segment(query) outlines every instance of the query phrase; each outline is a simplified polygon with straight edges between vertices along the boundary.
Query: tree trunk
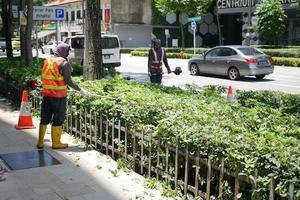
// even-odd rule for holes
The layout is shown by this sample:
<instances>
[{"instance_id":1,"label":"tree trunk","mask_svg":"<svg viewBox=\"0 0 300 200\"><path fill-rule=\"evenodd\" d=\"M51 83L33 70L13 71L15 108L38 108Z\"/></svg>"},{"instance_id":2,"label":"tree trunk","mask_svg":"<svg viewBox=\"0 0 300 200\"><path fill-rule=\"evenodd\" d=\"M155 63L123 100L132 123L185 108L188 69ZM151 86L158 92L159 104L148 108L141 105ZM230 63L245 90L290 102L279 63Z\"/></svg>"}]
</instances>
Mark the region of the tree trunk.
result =
<instances>
[{"instance_id":1,"label":"tree trunk","mask_svg":"<svg viewBox=\"0 0 300 200\"><path fill-rule=\"evenodd\" d=\"M25 10L27 6L27 23L25 31L25 55L24 53L25 58L26 66L31 67L33 63L32 48L31 38L32 32L33 14L33 0L25 0Z\"/></svg>"},{"instance_id":2,"label":"tree trunk","mask_svg":"<svg viewBox=\"0 0 300 200\"><path fill-rule=\"evenodd\" d=\"M184 30L184 26L182 22L183 22L183 13L178 14L180 15L180 22L181 36L181 47L184 48L185 46L185 39Z\"/></svg>"},{"instance_id":3,"label":"tree trunk","mask_svg":"<svg viewBox=\"0 0 300 200\"><path fill-rule=\"evenodd\" d=\"M100 0L94 1L96 0L86 0L85 24L85 31L84 29L85 37L85 44L84 57L83 72L84 80L90 80L99 79L103 77L102 57L101 44L101 23L100 4L101 6Z\"/></svg>"},{"instance_id":4,"label":"tree trunk","mask_svg":"<svg viewBox=\"0 0 300 200\"><path fill-rule=\"evenodd\" d=\"M222 37L221 28L219 17L219 15L216 11L216 15L217 23L218 31L219 45L223 45Z\"/></svg>"},{"instance_id":5,"label":"tree trunk","mask_svg":"<svg viewBox=\"0 0 300 200\"><path fill-rule=\"evenodd\" d=\"M6 0L2 0L2 15L3 27L5 35L6 41L5 39L6 45L6 53L8 58L12 58L13 57L13 53L11 41L12 35L12 16L11 1Z\"/></svg>"},{"instance_id":6,"label":"tree trunk","mask_svg":"<svg viewBox=\"0 0 300 200\"><path fill-rule=\"evenodd\" d=\"M21 57L25 57L25 48L26 50L25 45L26 47L25 42L25 32L26 26L24 25L20 25L20 37L21 53ZM25 5L25 0L20 0L20 10L23 11L24 11ZM19 17L21 17L20 14ZM19 21L20 23L20 18Z\"/></svg>"}]
</instances>

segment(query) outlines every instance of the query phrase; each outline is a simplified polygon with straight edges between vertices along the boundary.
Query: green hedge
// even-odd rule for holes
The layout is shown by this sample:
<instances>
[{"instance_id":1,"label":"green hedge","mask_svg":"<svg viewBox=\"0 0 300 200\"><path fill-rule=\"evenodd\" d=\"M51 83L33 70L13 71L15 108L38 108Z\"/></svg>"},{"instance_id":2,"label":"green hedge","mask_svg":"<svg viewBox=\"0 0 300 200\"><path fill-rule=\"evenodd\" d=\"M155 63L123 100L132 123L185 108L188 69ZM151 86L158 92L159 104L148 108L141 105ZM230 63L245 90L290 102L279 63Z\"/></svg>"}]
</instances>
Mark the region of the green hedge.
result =
<instances>
[{"instance_id":1,"label":"green hedge","mask_svg":"<svg viewBox=\"0 0 300 200\"><path fill-rule=\"evenodd\" d=\"M135 124L137 129L151 126L154 130L153 137L173 147L178 142L180 149L188 148L191 152L196 151L204 156L208 154L217 160L220 155L225 155L226 166L234 170L237 162L241 163L241 174L250 175L254 173L254 169L258 168L257 188L259 189L259 200L267 199L264 192L268 185L268 175L274 173L276 177L276 192L283 194L287 193L288 184L290 180L299 180L300 150L300 99L299 95L286 95L281 93L267 92L238 92L238 103L229 103L221 97L220 92L212 87L199 91L192 87L185 91L175 87L167 87L150 83L142 84L132 81L126 81L120 78L105 80L81 83L82 87L87 88L95 94L117 97L121 100L117 104L105 99L93 98L83 100L81 96L77 94L71 97L77 103L80 108L86 107L100 112L111 117L120 117L129 124ZM299 182L295 181L297 197L300 197Z\"/></svg>"},{"instance_id":2,"label":"green hedge","mask_svg":"<svg viewBox=\"0 0 300 200\"><path fill-rule=\"evenodd\" d=\"M286 66L299 67L300 67L300 58L293 58L277 57L273 57L274 65ZM131 55L136 56L146 57L148 56L148 52L144 51L133 51L132 50ZM169 53L167 54L168 58L180 58L180 57L179 53ZM184 53L184 59L189 59L195 56L193 55L195 54ZM199 55L198 53L197 55Z\"/></svg>"},{"instance_id":3,"label":"green hedge","mask_svg":"<svg viewBox=\"0 0 300 200\"><path fill-rule=\"evenodd\" d=\"M276 65L285 66L300 67L300 58L291 58L277 57L273 57L274 64Z\"/></svg>"},{"instance_id":4,"label":"green hedge","mask_svg":"<svg viewBox=\"0 0 300 200\"><path fill-rule=\"evenodd\" d=\"M260 49L260 50L269 55L273 57L285 57L289 58L291 57L295 58L300 57L300 49Z\"/></svg>"},{"instance_id":5,"label":"green hedge","mask_svg":"<svg viewBox=\"0 0 300 200\"><path fill-rule=\"evenodd\" d=\"M72 93L69 97L80 107L86 107L110 117L120 117L129 124L135 124L140 128L150 127L154 129L153 137L159 138L161 142L174 146L177 141L182 149L187 148L191 151L196 151L205 156L210 155L215 161L220 156L225 156L226 166L234 170L238 161L241 165L241 174L250 175L254 173L255 167L259 170L258 174L257 185L259 200L267 198L268 175L274 172L276 179L276 192L287 195L289 181L295 182L295 192L298 199L300 195L299 183L300 149L300 95L287 95L282 93L266 92L238 92L238 103L227 102L220 94L219 90L212 87L199 91L199 88L191 87L184 91L176 87L167 87L151 83L143 84L133 81L127 81L119 77L111 80L102 80L82 82L80 78L75 79L82 87L87 88L94 94L116 97L120 100L115 102L97 97L84 98L78 94ZM13 82L18 82L19 78L16 74L20 70L31 77L38 76L41 68L26 68L22 66L22 62L12 60L3 62L0 58L0 64L5 63L9 70L0 65L0 75L7 74Z\"/></svg>"}]
</instances>

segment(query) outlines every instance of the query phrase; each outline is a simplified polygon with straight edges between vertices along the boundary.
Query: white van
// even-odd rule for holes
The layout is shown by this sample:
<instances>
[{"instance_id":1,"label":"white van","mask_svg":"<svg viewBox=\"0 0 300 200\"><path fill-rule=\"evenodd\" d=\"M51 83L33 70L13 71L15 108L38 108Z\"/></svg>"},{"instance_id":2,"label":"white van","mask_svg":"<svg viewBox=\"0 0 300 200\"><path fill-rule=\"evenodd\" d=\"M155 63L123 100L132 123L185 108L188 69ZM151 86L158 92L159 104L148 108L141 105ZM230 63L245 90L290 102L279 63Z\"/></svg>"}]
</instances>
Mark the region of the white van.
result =
<instances>
[{"instance_id":1,"label":"white van","mask_svg":"<svg viewBox=\"0 0 300 200\"><path fill-rule=\"evenodd\" d=\"M102 34L101 37L102 54L103 66L107 68L112 67L117 67L121 65L121 61L120 44L119 39L117 35L112 35ZM84 35L74 35L76 36L68 37L65 41L65 43L70 45L71 49L69 56L69 61L74 64L74 63L83 65L84 49Z\"/></svg>"}]
</instances>

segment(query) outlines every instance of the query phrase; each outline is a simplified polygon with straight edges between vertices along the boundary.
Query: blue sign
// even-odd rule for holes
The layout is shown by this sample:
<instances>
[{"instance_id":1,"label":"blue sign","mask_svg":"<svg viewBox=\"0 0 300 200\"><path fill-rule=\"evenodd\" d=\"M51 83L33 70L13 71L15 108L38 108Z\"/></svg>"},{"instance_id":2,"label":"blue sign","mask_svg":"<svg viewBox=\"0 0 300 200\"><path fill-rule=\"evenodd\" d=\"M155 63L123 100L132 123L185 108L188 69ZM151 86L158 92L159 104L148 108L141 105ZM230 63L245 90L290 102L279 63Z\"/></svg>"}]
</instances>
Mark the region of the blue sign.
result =
<instances>
[{"instance_id":1,"label":"blue sign","mask_svg":"<svg viewBox=\"0 0 300 200\"><path fill-rule=\"evenodd\" d=\"M194 32L196 29L196 23L197 22L193 21L191 23L191 28Z\"/></svg>"},{"instance_id":2,"label":"blue sign","mask_svg":"<svg viewBox=\"0 0 300 200\"><path fill-rule=\"evenodd\" d=\"M64 19L64 9L55 9L55 15L57 19Z\"/></svg>"}]
</instances>

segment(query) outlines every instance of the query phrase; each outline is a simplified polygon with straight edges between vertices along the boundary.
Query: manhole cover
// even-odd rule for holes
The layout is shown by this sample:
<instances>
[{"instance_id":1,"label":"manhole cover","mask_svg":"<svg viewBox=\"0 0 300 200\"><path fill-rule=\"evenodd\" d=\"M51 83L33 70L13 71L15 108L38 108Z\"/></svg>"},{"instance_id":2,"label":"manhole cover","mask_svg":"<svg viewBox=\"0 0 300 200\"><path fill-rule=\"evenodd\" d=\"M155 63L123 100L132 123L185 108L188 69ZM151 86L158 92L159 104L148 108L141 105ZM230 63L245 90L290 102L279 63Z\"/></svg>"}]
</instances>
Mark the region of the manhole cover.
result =
<instances>
[{"instance_id":1,"label":"manhole cover","mask_svg":"<svg viewBox=\"0 0 300 200\"><path fill-rule=\"evenodd\" d=\"M48 166L60 164L60 162L45 151L43 150L34 150L36 151L16 152L17 153L0 154L0 158L5 164L8 167L12 170L17 170L33 168L45 166Z\"/></svg>"}]
</instances>

